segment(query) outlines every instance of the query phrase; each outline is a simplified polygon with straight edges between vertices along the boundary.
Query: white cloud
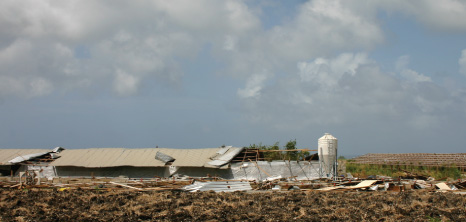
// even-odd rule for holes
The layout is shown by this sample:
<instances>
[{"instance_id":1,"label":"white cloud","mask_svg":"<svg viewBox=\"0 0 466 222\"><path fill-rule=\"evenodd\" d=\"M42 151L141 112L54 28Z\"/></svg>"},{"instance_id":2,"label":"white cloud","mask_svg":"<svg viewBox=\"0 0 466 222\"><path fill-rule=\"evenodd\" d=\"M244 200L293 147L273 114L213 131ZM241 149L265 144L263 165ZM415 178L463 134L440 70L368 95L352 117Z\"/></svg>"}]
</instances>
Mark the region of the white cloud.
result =
<instances>
[{"instance_id":1,"label":"white cloud","mask_svg":"<svg viewBox=\"0 0 466 222\"><path fill-rule=\"evenodd\" d=\"M137 92L138 87L140 80L136 77L125 72L121 70L116 70L116 75L114 81L114 90L120 95L126 96L134 94Z\"/></svg>"},{"instance_id":2,"label":"white cloud","mask_svg":"<svg viewBox=\"0 0 466 222\"><path fill-rule=\"evenodd\" d=\"M53 86L50 81L43 78L38 77L22 78L14 78L6 76L0 76L0 97L5 96L9 96L14 95L19 96L23 98L29 98L42 96L50 94L53 90Z\"/></svg>"},{"instance_id":3,"label":"white cloud","mask_svg":"<svg viewBox=\"0 0 466 222\"><path fill-rule=\"evenodd\" d=\"M396 62L395 66L396 70L400 73L400 76L409 82L432 82L432 79L429 77L419 73L413 70L408 68L408 66L410 62L410 57L407 55L402 55L404 56L400 56Z\"/></svg>"},{"instance_id":4,"label":"white cloud","mask_svg":"<svg viewBox=\"0 0 466 222\"><path fill-rule=\"evenodd\" d=\"M248 31L257 27L260 23L257 17L251 12L247 6L240 1L236 1L230 0L221 2L212 0L203 0L194 2L187 0L180 0L168 1L158 0L153 2L154 9L166 14L168 19L173 22L174 25L196 32L208 32L205 34L209 35L221 30L224 31L229 30L230 32L237 33Z\"/></svg>"},{"instance_id":5,"label":"white cloud","mask_svg":"<svg viewBox=\"0 0 466 222\"><path fill-rule=\"evenodd\" d=\"M295 129L305 129L311 126L320 126L337 125L342 126L356 124L370 124L359 122L370 119L373 125L388 121L408 127L418 128L430 126L438 122L447 115L449 109L458 109L454 103L455 98L444 89L412 70L407 69L400 65L403 73L400 78L389 73L381 71L376 63L363 54L343 53L333 58L318 58L308 62L302 62L298 64L298 74L274 80L275 84L262 87L260 97L253 100L245 99L243 104L249 110L250 118L259 123L273 123L277 129L288 129L290 125ZM408 57L402 57L399 64L407 64Z\"/></svg>"},{"instance_id":6,"label":"white cloud","mask_svg":"<svg viewBox=\"0 0 466 222\"><path fill-rule=\"evenodd\" d=\"M72 0L65 2L45 1L22 1L5 0L0 2L0 76L11 85L0 88L0 94L29 96L46 95L61 90L85 90L96 85L105 90L113 91L120 95L131 95L137 93L145 78L154 77L165 82L175 83L180 81L183 75L179 70L179 58L192 58L207 44L215 57L227 66L221 72L245 82L245 87L236 92L242 98L257 98L263 94L265 82L276 76L295 74L298 63L300 86L325 86L334 90L347 75L354 77L360 67L372 64L365 53L354 54L348 53L328 59L342 51L361 51L366 52L384 41L384 34L377 19L378 10L402 11L433 27L444 26L448 29L461 29L465 20L452 21L452 17L463 18L464 3L451 0L445 0L442 6L437 7L429 0L413 3L402 1L383 1L364 3L359 1L325 0L308 1L297 8L296 16L283 21L270 29L264 30L258 16L242 1L224 1L204 0L195 2L187 0L163 1L140 1L136 3L83 1ZM428 82L432 79L406 67L410 59L397 71L407 82ZM298 102L301 98L312 102L307 93L294 93L293 101ZM77 53L79 46L87 50L86 57ZM24 90L35 81L36 90ZM431 20L429 13L420 12L431 12L438 17ZM115 70L119 70L127 74L114 74ZM262 74L263 70L268 70L268 74Z\"/></svg>"},{"instance_id":7,"label":"white cloud","mask_svg":"<svg viewBox=\"0 0 466 222\"><path fill-rule=\"evenodd\" d=\"M298 62L299 75L302 81L306 81L316 83L328 87L335 87L338 83L339 79L345 74L349 74L354 75L357 69L360 65L369 63L370 62L367 58L367 55L363 53L354 54L350 53L343 53L338 56L334 59L330 60L323 58L318 58L311 62Z\"/></svg>"},{"instance_id":8,"label":"white cloud","mask_svg":"<svg viewBox=\"0 0 466 222\"><path fill-rule=\"evenodd\" d=\"M408 19L414 19L432 31L445 32L462 32L466 31L466 2L459 0L419 0L415 1L395 0L383 0L363 2L356 0L348 0L344 2L346 7L358 13L371 13L388 12L388 16L395 16L399 17L400 13L406 15Z\"/></svg>"},{"instance_id":9,"label":"white cloud","mask_svg":"<svg viewBox=\"0 0 466 222\"><path fill-rule=\"evenodd\" d=\"M59 75L54 78L57 71L62 75L66 75L65 67L70 67L73 60L73 56L71 50L66 46L59 43L44 42L43 45L35 45L34 41L28 40L18 39L6 47L0 50L0 76L3 80L3 87L0 87L0 96L18 96L27 98L29 97L44 96L50 94L57 86L61 81Z\"/></svg>"},{"instance_id":10,"label":"white cloud","mask_svg":"<svg viewBox=\"0 0 466 222\"><path fill-rule=\"evenodd\" d=\"M458 61L460 69L459 70L460 73L464 75L466 75L466 49L464 49L463 51L462 49L462 54Z\"/></svg>"},{"instance_id":11,"label":"white cloud","mask_svg":"<svg viewBox=\"0 0 466 222\"><path fill-rule=\"evenodd\" d=\"M275 27L270 34L270 41L276 52L281 54L286 58L302 60L311 58L320 55L325 55L338 50L369 49L385 40L382 31L377 23L374 10L352 10L352 3L345 1L331 0L333 1L319 0L315 0L303 4L299 9L296 18L288 24Z\"/></svg>"},{"instance_id":12,"label":"white cloud","mask_svg":"<svg viewBox=\"0 0 466 222\"><path fill-rule=\"evenodd\" d=\"M274 74L281 73L294 73L297 61L307 61L317 58L324 58L345 50L365 51L384 41L383 33L377 22L375 8L358 8L353 4L337 0L325 1L317 0L304 3L298 7L296 16L268 30L257 29L241 36L233 35L223 38L220 47L223 50L213 49L216 57L225 61L226 67L222 72L245 81L250 81L250 76L263 70L268 70ZM301 63L302 69L319 68L317 64ZM343 55L341 59L333 62L347 63ZM337 69L338 64L332 64L333 69ZM322 64L321 68L325 69L326 64ZM304 79L312 77L303 75Z\"/></svg>"},{"instance_id":13,"label":"white cloud","mask_svg":"<svg viewBox=\"0 0 466 222\"><path fill-rule=\"evenodd\" d=\"M395 64L395 69L399 71L404 69L407 68L410 62L410 56L406 55L402 55L404 56L400 56L397 60Z\"/></svg>"},{"instance_id":14,"label":"white cloud","mask_svg":"<svg viewBox=\"0 0 466 222\"><path fill-rule=\"evenodd\" d=\"M256 16L250 12L246 5L240 1L214 1L208 0L195 2L183 0L173 1L143 1L135 3L117 2L75 1L60 2L50 1L26 1L20 2L7 0L0 2L0 76L16 83L9 87L0 89L0 95L15 95L15 92L43 95L54 91L85 90L90 87L97 86L102 90L113 90L120 95L139 91L128 86L140 87L141 84L134 84L124 87L119 80L114 80L114 70L123 70L139 82L148 77L156 77L162 85L167 82L174 83L181 81L180 63L176 59L195 56L205 44L213 44L214 48L222 44L225 36L231 36L230 49L236 48L234 39L240 39L260 26L260 22ZM19 90L25 88L33 78L43 79L50 90ZM86 49L85 57L77 49ZM15 90L10 87L14 85L19 88Z\"/></svg>"},{"instance_id":15,"label":"white cloud","mask_svg":"<svg viewBox=\"0 0 466 222\"><path fill-rule=\"evenodd\" d=\"M392 0L385 1L381 1L377 3L381 9L399 11L414 16L417 20L426 26L434 30L457 32L462 32L466 31L466 2L457 0L423 0L412 2L414 1Z\"/></svg>"},{"instance_id":16,"label":"white cloud","mask_svg":"<svg viewBox=\"0 0 466 222\"><path fill-rule=\"evenodd\" d=\"M430 77L420 74L417 72L413 70L409 69L403 69L400 74L402 77L408 81L413 82L432 82L432 80Z\"/></svg>"},{"instance_id":17,"label":"white cloud","mask_svg":"<svg viewBox=\"0 0 466 222\"><path fill-rule=\"evenodd\" d=\"M241 97L246 98L256 98L260 97L260 92L263 87L265 82L267 78L267 73L265 70L264 72L256 74L250 76L246 83L246 87L243 89L239 89L237 94Z\"/></svg>"},{"instance_id":18,"label":"white cloud","mask_svg":"<svg viewBox=\"0 0 466 222\"><path fill-rule=\"evenodd\" d=\"M29 84L30 90L32 95L37 96L41 96L50 94L53 90L53 86L48 80L41 78L36 78L38 79L33 79Z\"/></svg>"},{"instance_id":19,"label":"white cloud","mask_svg":"<svg viewBox=\"0 0 466 222\"><path fill-rule=\"evenodd\" d=\"M224 46L223 48L228 51L234 51L235 49L236 41L234 37L232 36L226 36L225 39Z\"/></svg>"}]
</instances>

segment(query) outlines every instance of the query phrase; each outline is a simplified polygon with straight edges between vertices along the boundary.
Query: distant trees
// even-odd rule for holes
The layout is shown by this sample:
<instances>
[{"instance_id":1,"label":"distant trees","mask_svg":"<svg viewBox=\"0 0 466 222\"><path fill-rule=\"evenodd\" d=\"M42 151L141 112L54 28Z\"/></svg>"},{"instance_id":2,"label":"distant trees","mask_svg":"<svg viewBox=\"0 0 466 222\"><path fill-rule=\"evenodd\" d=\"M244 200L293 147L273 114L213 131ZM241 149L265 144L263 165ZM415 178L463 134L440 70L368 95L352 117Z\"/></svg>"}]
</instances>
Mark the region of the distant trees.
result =
<instances>
[{"instance_id":1,"label":"distant trees","mask_svg":"<svg viewBox=\"0 0 466 222\"><path fill-rule=\"evenodd\" d=\"M291 151L284 153L287 155L285 159L294 160L298 160L298 151ZM291 140L285 145L285 149L288 150L296 150L296 143L297 145L296 138L295 140Z\"/></svg>"},{"instance_id":2,"label":"distant trees","mask_svg":"<svg viewBox=\"0 0 466 222\"><path fill-rule=\"evenodd\" d=\"M295 150L297 149L297 145L296 138L295 140L291 140L287 142L285 146L283 148L285 149L280 149L280 147L279 142L277 142L272 145L263 145L262 143L256 144L252 144L247 148L252 149L257 149L261 150L270 151L271 152L264 152L264 158L270 161L273 160L303 160L305 157L310 155L311 154L307 151L292 151L290 150ZM287 151L281 152L278 150L289 150L291 151Z\"/></svg>"}]
</instances>

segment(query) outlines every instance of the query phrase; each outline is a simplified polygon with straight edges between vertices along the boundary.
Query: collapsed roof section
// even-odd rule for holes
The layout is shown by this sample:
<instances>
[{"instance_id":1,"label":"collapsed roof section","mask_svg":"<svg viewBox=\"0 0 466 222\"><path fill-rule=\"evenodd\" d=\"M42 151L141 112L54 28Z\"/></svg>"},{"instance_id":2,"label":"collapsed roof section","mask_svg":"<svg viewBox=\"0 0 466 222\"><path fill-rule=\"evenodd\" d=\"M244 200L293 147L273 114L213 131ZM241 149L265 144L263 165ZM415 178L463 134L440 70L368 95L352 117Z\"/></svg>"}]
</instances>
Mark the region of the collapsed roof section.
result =
<instances>
[{"instance_id":1,"label":"collapsed roof section","mask_svg":"<svg viewBox=\"0 0 466 222\"><path fill-rule=\"evenodd\" d=\"M44 149L0 149L0 164L3 165L12 165L9 161L19 156L22 156L35 153L41 153L49 151L50 150Z\"/></svg>"},{"instance_id":2,"label":"collapsed roof section","mask_svg":"<svg viewBox=\"0 0 466 222\"><path fill-rule=\"evenodd\" d=\"M34 163L49 162L59 157L60 156L56 155L65 149L61 147L57 147L52 150L38 149L0 149L0 165L12 165L26 163Z\"/></svg>"},{"instance_id":3,"label":"collapsed roof section","mask_svg":"<svg viewBox=\"0 0 466 222\"><path fill-rule=\"evenodd\" d=\"M207 164L214 166L219 167L223 166L231 162L231 160L244 150L244 148L236 148L229 146L225 146L227 147L223 147L217 151L215 155L211 157L212 161L209 161Z\"/></svg>"}]
</instances>

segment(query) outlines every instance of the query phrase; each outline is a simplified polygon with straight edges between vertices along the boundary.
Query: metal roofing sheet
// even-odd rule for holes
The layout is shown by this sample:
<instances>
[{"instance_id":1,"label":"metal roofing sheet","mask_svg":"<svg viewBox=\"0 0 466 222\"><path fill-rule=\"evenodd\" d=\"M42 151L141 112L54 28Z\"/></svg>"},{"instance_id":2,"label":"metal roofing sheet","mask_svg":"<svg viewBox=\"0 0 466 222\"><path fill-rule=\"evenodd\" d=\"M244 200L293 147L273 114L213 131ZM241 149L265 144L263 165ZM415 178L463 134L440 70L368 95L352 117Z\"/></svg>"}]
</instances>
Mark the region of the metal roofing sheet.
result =
<instances>
[{"instance_id":1,"label":"metal roofing sheet","mask_svg":"<svg viewBox=\"0 0 466 222\"><path fill-rule=\"evenodd\" d=\"M11 165L11 164L7 162L9 161L19 156L20 156L37 153L49 152L51 150L47 149L0 149L0 165Z\"/></svg>"},{"instance_id":2,"label":"metal roofing sheet","mask_svg":"<svg viewBox=\"0 0 466 222\"><path fill-rule=\"evenodd\" d=\"M92 167L104 167L127 166L138 166L142 167L155 166L165 166L165 162L156 159L155 157L158 151L176 159L171 166L186 167L204 167L219 168L208 164L212 159L221 148L184 149L162 148L149 148L135 149L113 148L91 148L89 149L71 149L65 150L60 153L60 158L50 164L54 166L69 166ZM231 152L238 151L235 149L229 149L231 150L225 153L227 155Z\"/></svg>"},{"instance_id":3,"label":"metal roofing sheet","mask_svg":"<svg viewBox=\"0 0 466 222\"><path fill-rule=\"evenodd\" d=\"M14 164L20 163L25 161L29 161L29 160L43 156L49 153L50 152L43 152L39 153L29 154L17 156L18 157L14 158L13 159L8 161L9 163Z\"/></svg>"},{"instance_id":4,"label":"metal roofing sheet","mask_svg":"<svg viewBox=\"0 0 466 222\"><path fill-rule=\"evenodd\" d=\"M69 166L92 167L104 167L127 166L137 166L141 167L152 166L163 166L166 164L161 161L155 159L156 149L134 149L112 148L92 148L90 149L78 149L72 150L70 149L60 152L60 158L54 161L51 165L56 166Z\"/></svg>"},{"instance_id":5,"label":"metal roofing sheet","mask_svg":"<svg viewBox=\"0 0 466 222\"><path fill-rule=\"evenodd\" d=\"M230 148L227 153L226 151L221 154L223 155L218 155L213 158L212 157L213 161L209 161L208 164L211 165L219 167L224 165L228 163L235 157L245 149L243 148ZM218 154L219 154L219 152L215 153Z\"/></svg>"},{"instance_id":6,"label":"metal roofing sheet","mask_svg":"<svg viewBox=\"0 0 466 222\"><path fill-rule=\"evenodd\" d=\"M170 149L166 151L162 151L165 153L175 158L175 160L172 166L187 167L205 167L203 166L210 167L205 164L212 159L209 158L213 156L214 156L219 149L220 148L205 148L201 149Z\"/></svg>"},{"instance_id":7,"label":"metal roofing sheet","mask_svg":"<svg viewBox=\"0 0 466 222\"><path fill-rule=\"evenodd\" d=\"M165 154L162 152L158 151L156 154L155 158L159 160L164 162L165 163L175 160L174 158L170 156Z\"/></svg>"},{"instance_id":8,"label":"metal roofing sheet","mask_svg":"<svg viewBox=\"0 0 466 222\"><path fill-rule=\"evenodd\" d=\"M196 182L190 185L188 185L182 188L184 190L189 192L206 191L210 191L212 190L216 192L226 192L243 191L252 190L252 188L249 182L245 181L228 181L206 182L200 182L196 181Z\"/></svg>"}]
</instances>

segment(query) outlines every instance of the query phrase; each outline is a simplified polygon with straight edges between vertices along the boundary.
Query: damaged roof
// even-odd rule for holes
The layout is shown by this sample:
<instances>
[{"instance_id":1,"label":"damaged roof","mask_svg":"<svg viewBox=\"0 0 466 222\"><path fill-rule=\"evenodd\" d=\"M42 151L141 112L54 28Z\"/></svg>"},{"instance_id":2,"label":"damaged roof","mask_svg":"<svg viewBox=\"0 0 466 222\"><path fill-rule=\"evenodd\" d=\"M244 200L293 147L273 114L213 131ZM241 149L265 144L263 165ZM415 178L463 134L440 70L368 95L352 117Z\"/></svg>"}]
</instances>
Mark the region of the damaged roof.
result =
<instances>
[{"instance_id":1,"label":"damaged roof","mask_svg":"<svg viewBox=\"0 0 466 222\"><path fill-rule=\"evenodd\" d=\"M24 156L32 154L49 152L51 150L49 149L0 149L0 165L10 165L12 164L8 162L18 157Z\"/></svg>"},{"instance_id":2,"label":"damaged roof","mask_svg":"<svg viewBox=\"0 0 466 222\"><path fill-rule=\"evenodd\" d=\"M172 157L174 160L171 166L188 167L200 167L219 168L230 162L228 160L233 154L241 152L244 148L229 147L221 147L219 148L187 149L159 148L144 148L138 149L116 148L100 148L78 149L70 149L62 151L59 155L60 157L50 164L53 166L62 166L93 167L109 167L124 166L147 167L160 167L165 166ZM219 159L223 161L219 164L212 164L212 161ZM162 153L157 155L158 151Z\"/></svg>"}]
</instances>

